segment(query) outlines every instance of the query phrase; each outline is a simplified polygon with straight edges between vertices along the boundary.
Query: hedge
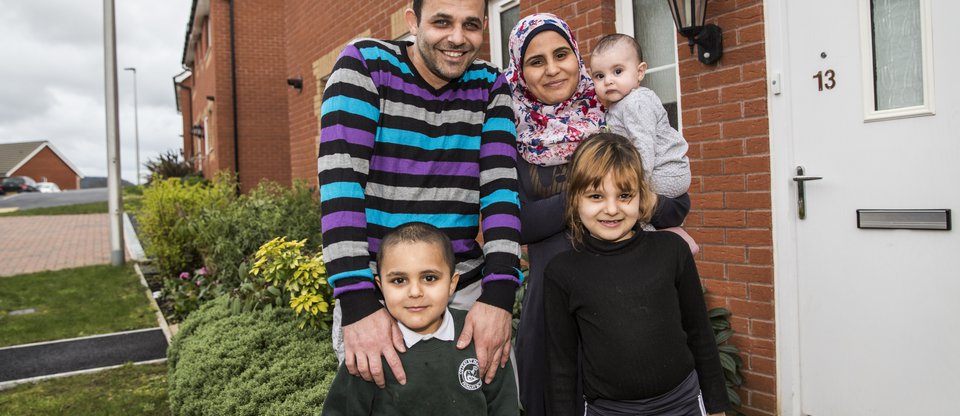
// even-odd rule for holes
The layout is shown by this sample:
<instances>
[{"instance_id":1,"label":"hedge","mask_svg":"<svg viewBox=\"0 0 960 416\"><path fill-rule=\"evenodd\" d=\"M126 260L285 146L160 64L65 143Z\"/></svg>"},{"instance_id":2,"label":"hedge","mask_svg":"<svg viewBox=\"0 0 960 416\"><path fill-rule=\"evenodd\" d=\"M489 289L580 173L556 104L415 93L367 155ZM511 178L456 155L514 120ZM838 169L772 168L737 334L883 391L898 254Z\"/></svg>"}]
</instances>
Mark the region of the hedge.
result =
<instances>
[{"instance_id":1,"label":"hedge","mask_svg":"<svg viewBox=\"0 0 960 416\"><path fill-rule=\"evenodd\" d=\"M184 321L168 350L169 382L169 397L172 414L181 415L215 414L220 415L273 415L318 414L337 369L337 360L331 346L328 331L297 330L293 312L288 308L272 308L260 311L239 312L239 308L232 307L228 297L223 296L207 303Z\"/></svg>"}]
</instances>

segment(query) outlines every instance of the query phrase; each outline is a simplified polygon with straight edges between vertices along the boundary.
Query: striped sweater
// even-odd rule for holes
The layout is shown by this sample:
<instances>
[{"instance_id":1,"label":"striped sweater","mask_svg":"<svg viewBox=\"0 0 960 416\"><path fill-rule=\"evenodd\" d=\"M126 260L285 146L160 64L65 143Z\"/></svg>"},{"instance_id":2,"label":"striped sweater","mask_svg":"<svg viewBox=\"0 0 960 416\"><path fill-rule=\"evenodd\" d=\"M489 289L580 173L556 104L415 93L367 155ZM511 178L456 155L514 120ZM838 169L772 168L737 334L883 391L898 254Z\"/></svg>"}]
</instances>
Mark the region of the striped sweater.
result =
<instances>
[{"instance_id":1,"label":"striped sweater","mask_svg":"<svg viewBox=\"0 0 960 416\"><path fill-rule=\"evenodd\" d=\"M375 294L373 279L374 261L382 236L401 224L418 221L432 224L445 232L453 243L460 278L459 289L482 278L483 292L479 301L510 310L522 275L519 270L519 202L517 194L515 130L510 90L502 75L488 63L476 60L461 77L436 90L419 76L405 49L410 43L361 39L349 44L342 52L326 85L321 110L321 133L318 163L322 217L323 255L330 283L343 308L343 325L352 324L382 307ZM475 241L482 224L483 248Z\"/></svg>"}]
</instances>

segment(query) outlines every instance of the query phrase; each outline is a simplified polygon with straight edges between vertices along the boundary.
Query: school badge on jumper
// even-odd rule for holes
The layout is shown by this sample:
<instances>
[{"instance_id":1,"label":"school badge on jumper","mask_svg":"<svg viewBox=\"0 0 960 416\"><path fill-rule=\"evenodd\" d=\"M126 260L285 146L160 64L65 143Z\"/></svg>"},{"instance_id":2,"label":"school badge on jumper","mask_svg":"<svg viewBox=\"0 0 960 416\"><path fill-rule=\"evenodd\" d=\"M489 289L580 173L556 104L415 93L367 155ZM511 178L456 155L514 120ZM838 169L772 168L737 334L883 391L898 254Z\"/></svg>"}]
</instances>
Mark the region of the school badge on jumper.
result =
<instances>
[{"instance_id":1,"label":"school badge on jumper","mask_svg":"<svg viewBox=\"0 0 960 416\"><path fill-rule=\"evenodd\" d=\"M466 359L460 364L458 373L461 386L465 389L471 391L479 389L482 384L479 374L479 364L477 359L473 358Z\"/></svg>"}]
</instances>

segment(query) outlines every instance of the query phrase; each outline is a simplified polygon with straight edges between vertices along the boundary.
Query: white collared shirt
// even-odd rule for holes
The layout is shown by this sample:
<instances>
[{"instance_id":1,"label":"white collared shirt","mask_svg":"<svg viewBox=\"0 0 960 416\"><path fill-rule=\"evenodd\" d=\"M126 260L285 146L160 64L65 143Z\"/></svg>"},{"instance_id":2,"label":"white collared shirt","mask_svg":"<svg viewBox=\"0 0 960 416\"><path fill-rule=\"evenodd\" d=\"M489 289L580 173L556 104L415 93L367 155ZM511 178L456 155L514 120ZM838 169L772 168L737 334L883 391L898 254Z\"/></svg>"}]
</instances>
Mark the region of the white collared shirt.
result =
<instances>
[{"instance_id":1,"label":"white collared shirt","mask_svg":"<svg viewBox=\"0 0 960 416\"><path fill-rule=\"evenodd\" d=\"M455 331L452 315L448 309L446 309L440 326L436 332L429 334L420 334L408 328L399 321L397 323L403 336L406 347L410 348L421 341L433 338L443 341L454 341Z\"/></svg>"}]
</instances>

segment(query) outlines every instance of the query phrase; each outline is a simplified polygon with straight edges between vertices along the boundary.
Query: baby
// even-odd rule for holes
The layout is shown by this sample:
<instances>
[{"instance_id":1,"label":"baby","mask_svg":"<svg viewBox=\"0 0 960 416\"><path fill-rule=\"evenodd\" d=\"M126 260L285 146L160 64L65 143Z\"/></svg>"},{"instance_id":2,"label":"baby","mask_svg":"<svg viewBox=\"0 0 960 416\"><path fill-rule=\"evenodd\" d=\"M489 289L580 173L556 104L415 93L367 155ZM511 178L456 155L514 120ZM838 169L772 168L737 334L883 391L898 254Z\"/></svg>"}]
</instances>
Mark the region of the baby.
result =
<instances>
[{"instance_id":1,"label":"baby","mask_svg":"<svg viewBox=\"0 0 960 416\"><path fill-rule=\"evenodd\" d=\"M612 34L603 37L592 51L590 73L595 85L597 95L607 107L606 122L611 132L628 137L636 147L641 155L644 175L649 181L655 193L666 197L675 198L687 192L691 181L689 162L686 156L687 143L677 130L670 126L666 111L657 95L652 90L639 86L648 66L643 60L642 49L633 37L621 34Z\"/></svg>"}]
</instances>

